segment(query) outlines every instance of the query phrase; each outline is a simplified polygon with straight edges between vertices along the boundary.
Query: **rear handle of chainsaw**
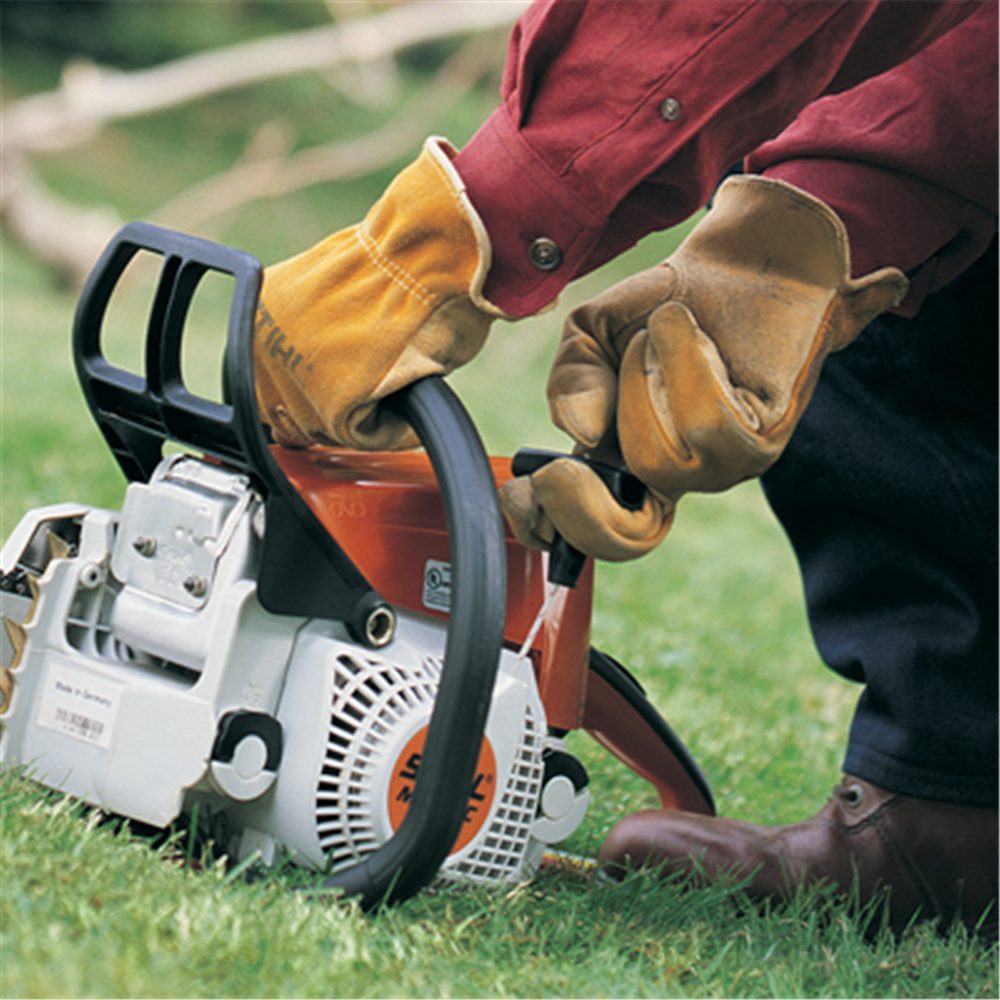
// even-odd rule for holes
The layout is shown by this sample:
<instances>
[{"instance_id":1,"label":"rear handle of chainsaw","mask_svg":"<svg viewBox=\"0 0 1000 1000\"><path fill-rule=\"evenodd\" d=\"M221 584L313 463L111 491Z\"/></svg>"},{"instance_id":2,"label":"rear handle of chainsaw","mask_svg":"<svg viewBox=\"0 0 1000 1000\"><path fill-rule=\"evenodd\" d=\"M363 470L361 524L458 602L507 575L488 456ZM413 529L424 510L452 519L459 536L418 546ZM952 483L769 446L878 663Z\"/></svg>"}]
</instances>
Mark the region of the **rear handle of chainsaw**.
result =
<instances>
[{"instance_id":1,"label":"rear handle of chainsaw","mask_svg":"<svg viewBox=\"0 0 1000 1000\"><path fill-rule=\"evenodd\" d=\"M128 480L149 480L168 440L192 447L249 473L266 498L266 524L258 586L261 605L274 613L344 621L362 642L367 622L382 601L291 485L273 457L257 410L253 369L253 326L262 277L261 264L249 254L144 223L132 223L119 231L96 265L80 298L74 323L73 348L78 377L91 412ZM414 895L434 877L460 833L502 650L506 602L506 555L495 481L479 435L459 400L441 378L431 377L410 386L385 403L411 425L427 451L440 486L447 519L453 575L452 596L444 663L410 810L392 838L364 860L321 884L359 898L365 908ZM223 366L224 403L192 395L182 378L181 345L188 311L200 279L212 270L235 278ZM129 263L142 250L164 258L146 332L144 376L112 365L102 351L102 327L111 296Z\"/></svg>"}]
</instances>

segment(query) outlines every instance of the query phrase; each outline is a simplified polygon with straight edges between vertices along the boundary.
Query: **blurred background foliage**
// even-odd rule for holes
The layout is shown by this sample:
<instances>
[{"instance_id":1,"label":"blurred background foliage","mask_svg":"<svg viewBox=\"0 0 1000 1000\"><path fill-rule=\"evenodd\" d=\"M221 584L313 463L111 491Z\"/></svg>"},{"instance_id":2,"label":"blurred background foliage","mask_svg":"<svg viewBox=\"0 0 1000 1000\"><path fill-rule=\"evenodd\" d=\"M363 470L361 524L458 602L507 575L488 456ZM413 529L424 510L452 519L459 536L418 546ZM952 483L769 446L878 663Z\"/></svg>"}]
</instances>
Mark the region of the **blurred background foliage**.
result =
<instances>
[{"instance_id":1,"label":"blurred background foliage","mask_svg":"<svg viewBox=\"0 0 1000 1000\"><path fill-rule=\"evenodd\" d=\"M254 41L296 39L311 30L369 22L377 33L381 17L400 18L408 4L303 0L3 0L0 18L7 193L4 203L6 228L18 234L17 170L29 169L53 194L77 206L111 209L119 221L150 217L197 184L221 174L249 158L273 157L278 161L310 148L365 138L390 123L401 127L438 71L476 34L469 32L401 48L384 61L344 60L328 66L222 89L173 106L110 116L75 138L72 110L101 114L100 67L133 74L110 80L109 92L142 82L143 72L176 64L179 74L207 73L189 57L224 52ZM187 232L236 244L268 261L280 259L360 217L394 174L419 148L420 138L413 138L397 155L333 183L303 185L292 198L254 200L222 220L183 219ZM506 26L481 33L473 81L459 80L441 102L440 115L424 107L428 127L462 145L495 105L506 37L520 4L511 4ZM46 116L54 119L47 132L19 141L18 117L37 129ZM79 241L82 219L67 215L65 241ZM47 92L48 105L18 100ZM412 7L414 20L429 14ZM79 283L81 267L68 276Z\"/></svg>"},{"instance_id":2,"label":"blurred background foliage","mask_svg":"<svg viewBox=\"0 0 1000 1000\"><path fill-rule=\"evenodd\" d=\"M133 3L120 0L3 0L4 59L19 79L37 89L57 86L62 61L82 57L121 69L145 68L198 51L221 47L240 40L329 24L330 14L323 0L224 0L210 3L203 0L142 0Z\"/></svg>"}]
</instances>

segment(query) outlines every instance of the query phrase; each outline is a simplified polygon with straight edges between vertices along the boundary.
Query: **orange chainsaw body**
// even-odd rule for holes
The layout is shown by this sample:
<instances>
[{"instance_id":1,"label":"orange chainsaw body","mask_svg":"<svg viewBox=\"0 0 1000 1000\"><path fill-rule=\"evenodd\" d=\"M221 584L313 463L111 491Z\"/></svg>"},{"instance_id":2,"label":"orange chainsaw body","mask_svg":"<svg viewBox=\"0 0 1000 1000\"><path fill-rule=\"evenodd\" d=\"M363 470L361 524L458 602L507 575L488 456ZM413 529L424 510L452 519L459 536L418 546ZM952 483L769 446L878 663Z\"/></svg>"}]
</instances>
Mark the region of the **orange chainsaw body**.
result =
<instances>
[{"instance_id":1,"label":"orange chainsaw body","mask_svg":"<svg viewBox=\"0 0 1000 1000\"><path fill-rule=\"evenodd\" d=\"M274 448L274 454L283 472L333 538L376 590L389 604L444 620L449 616L427 594L427 566L450 563L449 543L442 497L431 464L423 452L362 453L337 449L294 450ZM549 724L560 729L576 729L584 725L593 588L593 562L588 562L575 589L561 589L532 646L531 657ZM507 564L507 610L504 641L509 648L520 649L544 600L547 555L519 544L505 525ZM490 458L498 486L510 478L510 459Z\"/></svg>"}]
</instances>

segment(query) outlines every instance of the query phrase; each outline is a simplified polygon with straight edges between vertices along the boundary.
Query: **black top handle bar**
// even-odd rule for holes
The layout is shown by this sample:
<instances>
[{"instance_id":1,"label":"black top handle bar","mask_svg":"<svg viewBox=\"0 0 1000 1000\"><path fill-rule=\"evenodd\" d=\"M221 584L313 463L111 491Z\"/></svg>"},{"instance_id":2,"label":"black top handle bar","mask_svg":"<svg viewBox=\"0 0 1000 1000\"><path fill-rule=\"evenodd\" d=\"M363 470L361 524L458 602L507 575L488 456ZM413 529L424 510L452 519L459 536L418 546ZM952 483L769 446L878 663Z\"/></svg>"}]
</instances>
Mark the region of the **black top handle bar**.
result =
<instances>
[{"instance_id":1,"label":"black top handle bar","mask_svg":"<svg viewBox=\"0 0 1000 1000\"><path fill-rule=\"evenodd\" d=\"M266 500L266 526L258 583L258 599L272 613L342 620L364 642L366 620L382 600L293 488L274 458L257 410L253 368L254 319L262 280L262 265L251 254L144 223L131 223L118 232L99 259L81 294L74 322L73 351L79 382L94 418L128 480L149 480L168 440L192 447L249 473ZM502 649L506 604L506 553L495 480L478 432L458 398L441 378L429 377L404 389L386 402L412 427L428 453L443 496L454 576L444 663L413 798L406 817L391 839L361 862L328 878L321 887L357 897L365 908L411 897L434 877L460 834ZM181 348L187 314L200 280L211 271L234 278L223 366L223 403L192 394L182 377ZM143 376L109 363L102 348L102 328L111 296L129 264L143 250L162 257L160 275L147 322Z\"/></svg>"}]
</instances>

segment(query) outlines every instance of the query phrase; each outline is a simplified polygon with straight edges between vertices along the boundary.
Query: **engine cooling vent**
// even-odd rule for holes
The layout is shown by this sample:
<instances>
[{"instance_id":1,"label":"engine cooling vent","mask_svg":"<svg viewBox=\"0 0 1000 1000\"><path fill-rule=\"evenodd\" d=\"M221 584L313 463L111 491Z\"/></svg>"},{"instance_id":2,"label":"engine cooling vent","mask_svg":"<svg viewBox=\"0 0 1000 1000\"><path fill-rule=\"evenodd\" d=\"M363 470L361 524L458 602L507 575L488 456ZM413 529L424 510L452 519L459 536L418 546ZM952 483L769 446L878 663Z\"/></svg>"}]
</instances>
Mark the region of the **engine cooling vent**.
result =
<instances>
[{"instance_id":1,"label":"engine cooling vent","mask_svg":"<svg viewBox=\"0 0 1000 1000\"><path fill-rule=\"evenodd\" d=\"M317 831L321 847L327 853L333 872L357 863L380 846L373 820L376 807L375 782L396 734L416 716L430 715L442 666L433 658L425 658L417 669L396 665L380 659L341 654L334 661L333 692L328 741L316 797Z\"/></svg>"},{"instance_id":2,"label":"engine cooling vent","mask_svg":"<svg viewBox=\"0 0 1000 1000\"><path fill-rule=\"evenodd\" d=\"M442 660L427 654L403 666L360 651L340 654L333 659L332 699L329 730L316 796L316 831L333 873L356 864L375 851L389 834L376 817L385 817L386 774L392 767L391 755L399 752L401 740L426 723L431 714L442 668ZM520 723L516 732L486 732L499 759L504 761L497 774L496 800L489 822L468 845L447 860L437 878L442 881L462 880L493 884L507 882L522 877L532 844L531 830L543 781L542 754L545 726L541 705L536 700L517 698Z\"/></svg>"},{"instance_id":3,"label":"engine cooling vent","mask_svg":"<svg viewBox=\"0 0 1000 1000\"><path fill-rule=\"evenodd\" d=\"M445 865L438 877L444 880L462 879L485 883L499 883L514 880L524 875L523 866L531 841L531 828L534 821L543 776L542 753L544 732L539 719L535 719L529 702L511 771L495 815L480 844L467 855Z\"/></svg>"}]
</instances>

